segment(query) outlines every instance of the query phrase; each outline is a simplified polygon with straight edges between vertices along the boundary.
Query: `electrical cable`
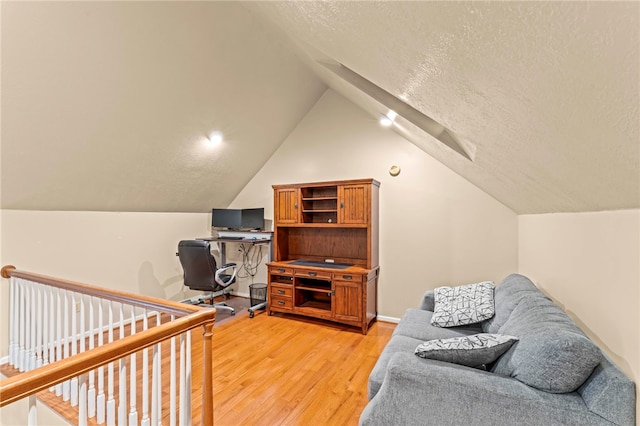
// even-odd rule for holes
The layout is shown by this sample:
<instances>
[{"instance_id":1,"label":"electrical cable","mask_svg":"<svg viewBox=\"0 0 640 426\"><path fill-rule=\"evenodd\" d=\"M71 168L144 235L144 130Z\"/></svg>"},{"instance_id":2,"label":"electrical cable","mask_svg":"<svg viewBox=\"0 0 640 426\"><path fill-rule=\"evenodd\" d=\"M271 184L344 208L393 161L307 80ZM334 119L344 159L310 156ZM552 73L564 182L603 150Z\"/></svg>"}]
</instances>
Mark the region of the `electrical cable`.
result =
<instances>
[{"instance_id":1,"label":"electrical cable","mask_svg":"<svg viewBox=\"0 0 640 426\"><path fill-rule=\"evenodd\" d=\"M237 276L240 278L251 278L251 283L253 283L263 256L261 246L252 244L247 248L244 244L240 244L240 248L239 250L242 254L243 258L242 262L242 266L238 271Z\"/></svg>"}]
</instances>

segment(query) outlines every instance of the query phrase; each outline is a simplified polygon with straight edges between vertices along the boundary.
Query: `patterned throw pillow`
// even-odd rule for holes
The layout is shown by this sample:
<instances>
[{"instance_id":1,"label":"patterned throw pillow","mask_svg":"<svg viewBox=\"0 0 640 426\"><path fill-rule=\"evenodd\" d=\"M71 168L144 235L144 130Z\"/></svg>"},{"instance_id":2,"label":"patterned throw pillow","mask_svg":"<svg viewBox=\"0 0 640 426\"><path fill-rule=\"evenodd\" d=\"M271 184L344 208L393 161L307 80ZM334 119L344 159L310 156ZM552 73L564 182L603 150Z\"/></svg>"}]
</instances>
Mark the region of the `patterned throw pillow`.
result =
<instances>
[{"instance_id":1,"label":"patterned throw pillow","mask_svg":"<svg viewBox=\"0 0 640 426\"><path fill-rule=\"evenodd\" d=\"M481 368L497 359L513 345L519 338L507 335L482 333L473 335L442 339L431 340L421 344L416 348L415 353L419 357L454 363L476 368Z\"/></svg>"},{"instance_id":2,"label":"patterned throw pillow","mask_svg":"<svg viewBox=\"0 0 640 426\"><path fill-rule=\"evenodd\" d=\"M435 302L434 311L431 321L431 325L439 327L451 327L463 325L474 324L493 317L495 313L494 302L494 283L490 281L483 282L453 287L439 287L434 290L434 298Z\"/></svg>"}]
</instances>

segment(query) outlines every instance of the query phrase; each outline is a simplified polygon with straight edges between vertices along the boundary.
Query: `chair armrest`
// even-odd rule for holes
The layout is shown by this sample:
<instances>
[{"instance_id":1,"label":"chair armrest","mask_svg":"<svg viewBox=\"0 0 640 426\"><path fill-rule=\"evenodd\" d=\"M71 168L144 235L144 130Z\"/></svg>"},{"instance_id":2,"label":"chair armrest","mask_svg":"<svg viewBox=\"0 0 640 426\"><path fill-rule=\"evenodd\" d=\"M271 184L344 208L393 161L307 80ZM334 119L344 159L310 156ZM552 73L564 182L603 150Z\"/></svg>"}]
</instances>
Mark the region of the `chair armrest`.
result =
<instances>
[{"instance_id":1,"label":"chair armrest","mask_svg":"<svg viewBox=\"0 0 640 426\"><path fill-rule=\"evenodd\" d=\"M218 268L215 274L215 281L221 286L225 287L233 283L236 277L237 270L236 269L236 263L227 263ZM232 273L230 277L226 280L221 279L221 275L224 271L232 269Z\"/></svg>"},{"instance_id":2,"label":"chair armrest","mask_svg":"<svg viewBox=\"0 0 640 426\"><path fill-rule=\"evenodd\" d=\"M603 418L590 412L577 393L553 394L537 390L511 378L455 364L420 358L410 353L396 353L391 357L381 388L362 413L360 420L360 426L413 425L431 424L436 425L466 424L481 425L512 424L543 425L588 425L603 424Z\"/></svg>"},{"instance_id":3,"label":"chair armrest","mask_svg":"<svg viewBox=\"0 0 640 426\"><path fill-rule=\"evenodd\" d=\"M425 292L420 307L419 307L421 310L434 311L435 302L434 295L434 291L432 290L428 290L430 291Z\"/></svg>"},{"instance_id":4,"label":"chair armrest","mask_svg":"<svg viewBox=\"0 0 640 426\"><path fill-rule=\"evenodd\" d=\"M238 264L234 263L227 263L218 268L220 270L224 270L229 269L236 266Z\"/></svg>"}]
</instances>

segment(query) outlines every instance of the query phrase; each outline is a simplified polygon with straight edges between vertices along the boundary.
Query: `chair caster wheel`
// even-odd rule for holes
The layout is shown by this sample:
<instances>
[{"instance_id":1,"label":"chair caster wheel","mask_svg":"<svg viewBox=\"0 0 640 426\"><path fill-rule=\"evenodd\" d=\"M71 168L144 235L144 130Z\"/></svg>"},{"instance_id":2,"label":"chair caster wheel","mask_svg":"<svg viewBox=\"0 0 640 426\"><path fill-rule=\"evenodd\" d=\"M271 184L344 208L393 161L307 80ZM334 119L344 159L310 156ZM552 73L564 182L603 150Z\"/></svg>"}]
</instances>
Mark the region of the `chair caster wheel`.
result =
<instances>
[{"instance_id":1,"label":"chair caster wheel","mask_svg":"<svg viewBox=\"0 0 640 426\"><path fill-rule=\"evenodd\" d=\"M234 316L235 315L235 311L231 311L230 315Z\"/></svg>"},{"instance_id":2,"label":"chair caster wheel","mask_svg":"<svg viewBox=\"0 0 640 426\"><path fill-rule=\"evenodd\" d=\"M253 313L255 312L251 311L249 313L249 318L253 318L255 314Z\"/></svg>"}]
</instances>

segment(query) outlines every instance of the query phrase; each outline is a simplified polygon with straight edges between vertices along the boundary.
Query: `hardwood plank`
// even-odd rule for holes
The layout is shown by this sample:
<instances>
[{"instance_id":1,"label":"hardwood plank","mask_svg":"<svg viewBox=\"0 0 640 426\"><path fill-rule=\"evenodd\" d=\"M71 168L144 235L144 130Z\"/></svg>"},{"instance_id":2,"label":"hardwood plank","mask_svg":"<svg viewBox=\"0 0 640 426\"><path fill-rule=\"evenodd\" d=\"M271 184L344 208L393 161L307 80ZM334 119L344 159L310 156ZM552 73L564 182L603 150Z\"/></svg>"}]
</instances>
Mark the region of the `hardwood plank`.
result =
<instances>
[{"instance_id":1,"label":"hardwood plank","mask_svg":"<svg viewBox=\"0 0 640 426\"><path fill-rule=\"evenodd\" d=\"M238 318L215 327L213 339L214 409L214 423L219 426L252 425L357 425L360 414L367 402L367 382L369 374L383 348L391 337L396 324L375 322L366 335L362 335L359 329L310 319L275 315L269 316L261 310L251 320L245 312ZM202 329L192 331L193 353L193 425L200 424L201 413ZM70 423L77 424L77 416L58 398L48 392L42 392L39 398L70 417ZM168 380L169 356L163 356L163 380ZM163 406L168 408L168 385L163 390ZM168 411L163 412L163 424L168 424Z\"/></svg>"}]
</instances>

